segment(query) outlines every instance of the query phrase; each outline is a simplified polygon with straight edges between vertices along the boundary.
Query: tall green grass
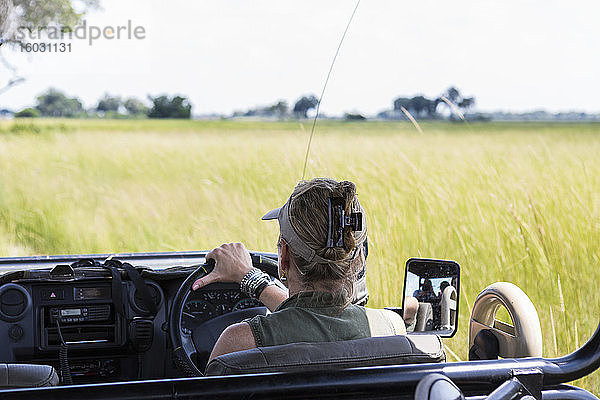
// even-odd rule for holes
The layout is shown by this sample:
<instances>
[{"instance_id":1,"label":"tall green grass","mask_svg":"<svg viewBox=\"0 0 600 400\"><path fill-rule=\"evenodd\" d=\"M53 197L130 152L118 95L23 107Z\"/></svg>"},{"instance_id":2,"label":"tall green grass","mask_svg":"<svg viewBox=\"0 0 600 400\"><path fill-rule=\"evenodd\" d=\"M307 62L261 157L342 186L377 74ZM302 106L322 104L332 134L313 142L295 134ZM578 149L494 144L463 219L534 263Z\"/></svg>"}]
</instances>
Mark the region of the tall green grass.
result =
<instances>
[{"instance_id":1,"label":"tall green grass","mask_svg":"<svg viewBox=\"0 0 600 400\"><path fill-rule=\"evenodd\" d=\"M544 337L544 356L555 357L572 351L592 334L600 318L600 146L600 124L422 124L423 135L407 124L319 122L308 166L308 177L324 176L355 181L368 216L370 248L368 277L372 306L400 305L405 260L414 256L454 259L462 265L460 316L460 333L446 344L462 359L467 359L469 310L480 290L496 281L511 281L526 291L538 309ZM14 255L208 249L227 241L244 241L250 249L274 251L278 224L260 221L261 214L285 201L301 174L310 126L295 122L275 123L218 121L64 121L42 120L31 122L17 121L0 123L0 256ZM578 383L599 394L600 374L596 373Z\"/></svg>"}]
</instances>

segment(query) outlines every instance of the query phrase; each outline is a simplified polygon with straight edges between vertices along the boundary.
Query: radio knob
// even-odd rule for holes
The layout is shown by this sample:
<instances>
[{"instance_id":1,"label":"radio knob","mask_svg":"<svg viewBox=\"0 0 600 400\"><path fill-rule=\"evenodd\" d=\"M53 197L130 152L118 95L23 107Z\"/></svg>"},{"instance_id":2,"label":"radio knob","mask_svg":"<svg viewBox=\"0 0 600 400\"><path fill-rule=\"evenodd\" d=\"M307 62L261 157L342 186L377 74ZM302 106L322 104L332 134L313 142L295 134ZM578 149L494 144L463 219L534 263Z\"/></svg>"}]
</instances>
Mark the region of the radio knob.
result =
<instances>
[{"instance_id":1,"label":"radio knob","mask_svg":"<svg viewBox=\"0 0 600 400\"><path fill-rule=\"evenodd\" d=\"M8 333L9 338L15 341L19 341L23 336L24 335L24 331L22 327L20 325L16 324L14 325L13 325L9 328Z\"/></svg>"}]
</instances>

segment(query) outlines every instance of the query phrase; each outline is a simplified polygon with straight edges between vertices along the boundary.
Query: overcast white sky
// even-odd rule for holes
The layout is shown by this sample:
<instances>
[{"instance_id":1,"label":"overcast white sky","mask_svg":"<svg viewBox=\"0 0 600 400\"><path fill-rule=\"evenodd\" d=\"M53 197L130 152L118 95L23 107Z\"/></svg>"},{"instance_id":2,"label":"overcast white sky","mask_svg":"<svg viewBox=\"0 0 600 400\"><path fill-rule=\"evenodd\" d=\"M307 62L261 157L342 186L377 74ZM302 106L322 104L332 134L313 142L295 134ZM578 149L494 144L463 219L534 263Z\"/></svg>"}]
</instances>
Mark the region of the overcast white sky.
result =
<instances>
[{"instance_id":1,"label":"overcast white sky","mask_svg":"<svg viewBox=\"0 0 600 400\"><path fill-rule=\"evenodd\" d=\"M87 15L87 25L107 26L125 25L129 21L146 29L145 40L98 40L91 47L85 40L73 40L71 54L46 54L28 55L3 49L4 53L28 81L0 95L0 108L18 109L34 103L35 96L51 86L80 97L89 108L105 93L145 98L147 94L183 94L191 99L194 114L227 113L284 99L291 103L302 94L320 93L329 65L355 2L348 0L200 0L101 0L103 9ZM467 0L441 1L363 0L341 51L321 108L328 115L356 111L372 114L390 107L393 99L400 95L438 96L449 85L456 85L464 94L476 96L478 110L499 110L522 111L538 109L600 112L600 23L600 3L596 0ZM0 85L9 78L8 71L0 67Z\"/></svg>"}]
</instances>

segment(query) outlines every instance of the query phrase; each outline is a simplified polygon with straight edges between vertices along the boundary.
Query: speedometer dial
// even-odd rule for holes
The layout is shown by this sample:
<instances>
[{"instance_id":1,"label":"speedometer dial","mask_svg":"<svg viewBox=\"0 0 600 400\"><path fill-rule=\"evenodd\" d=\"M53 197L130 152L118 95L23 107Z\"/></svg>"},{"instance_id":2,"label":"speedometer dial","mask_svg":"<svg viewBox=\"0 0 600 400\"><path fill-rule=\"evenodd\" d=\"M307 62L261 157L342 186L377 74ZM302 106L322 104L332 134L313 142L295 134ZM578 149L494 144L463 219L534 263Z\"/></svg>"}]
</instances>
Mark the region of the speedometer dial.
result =
<instances>
[{"instance_id":1,"label":"speedometer dial","mask_svg":"<svg viewBox=\"0 0 600 400\"><path fill-rule=\"evenodd\" d=\"M250 308L259 307L263 306L263 305L260 301L256 299L246 298L247 299L243 299L236 303L234 307L233 306L233 311Z\"/></svg>"},{"instance_id":2,"label":"speedometer dial","mask_svg":"<svg viewBox=\"0 0 600 400\"><path fill-rule=\"evenodd\" d=\"M216 308L211 304L202 300L189 300L184 306L183 308L181 324L183 333L188 335L192 333L192 329L202 323L216 316Z\"/></svg>"}]
</instances>

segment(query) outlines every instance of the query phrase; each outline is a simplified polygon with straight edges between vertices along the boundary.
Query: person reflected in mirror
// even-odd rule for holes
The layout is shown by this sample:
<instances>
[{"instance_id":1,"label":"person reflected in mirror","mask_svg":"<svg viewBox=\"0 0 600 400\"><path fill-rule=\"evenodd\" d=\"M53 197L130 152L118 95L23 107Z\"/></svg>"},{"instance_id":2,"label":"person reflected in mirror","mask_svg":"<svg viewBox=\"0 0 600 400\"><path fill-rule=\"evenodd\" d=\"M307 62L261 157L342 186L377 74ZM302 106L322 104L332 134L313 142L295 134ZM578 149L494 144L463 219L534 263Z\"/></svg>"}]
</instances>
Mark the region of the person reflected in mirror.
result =
<instances>
[{"instance_id":1,"label":"person reflected in mirror","mask_svg":"<svg viewBox=\"0 0 600 400\"><path fill-rule=\"evenodd\" d=\"M413 332L415 327L416 321L419 305L418 301L415 297L411 296L407 296L404 301L403 318L406 328L407 332Z\"/></svg>"},{"instance_id":2,"label":"person reflected in mirror","mask_svg":"<svg viewBox=\"0 0 600 400\"><path fill-rule=\"evenodd\" d=\"M326 178L316 178L309 181L301 181L283 206L266 214L262 219L278 219L280 230L278 242L279 278L287 287L287 291L272 283L266 274L253 267L249 254L244 245L240 243L225 244L208 253L206 259L215 259L215 267L212 272L193 283L193 291L214 282L238 282L243 292L258 299L273 312L265 316L260 315L226 328L218 339L208 361L222 354L259 347L301 342L329 342L379 336L406 334L405 324L401 317L393 311L372 309L353 304L354 284L360 271L366 271L366 246L367 228L365 214L356 195L356 186L351 182L345 181L339 182Z\"/></svg>"},{"instance_id":3,"label":"person reflected in mirror","mask_svg":"<svg viewBox=\"0 0 600 400\"><path fill-rule=\"evenodd\" d=\"M445 289L450 286L450 282L449 284L447 281L442 281L440 285L440 291L438 295L439 298L441 298Z\"/></svg>"},{"instance_id":4,"label":"person reflected in mirror","mask_svg":"<svg viewBox=\"0 0 600 400\"><path fill-rule=\"evenodd\" d=\"M432 283L430 279L425 279L425 280L417 296L415 296L418 300L420 302L426 302L430 303L439 298L436 294L435 294Z\"/></svg>"}]
</instances>

